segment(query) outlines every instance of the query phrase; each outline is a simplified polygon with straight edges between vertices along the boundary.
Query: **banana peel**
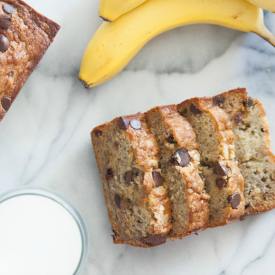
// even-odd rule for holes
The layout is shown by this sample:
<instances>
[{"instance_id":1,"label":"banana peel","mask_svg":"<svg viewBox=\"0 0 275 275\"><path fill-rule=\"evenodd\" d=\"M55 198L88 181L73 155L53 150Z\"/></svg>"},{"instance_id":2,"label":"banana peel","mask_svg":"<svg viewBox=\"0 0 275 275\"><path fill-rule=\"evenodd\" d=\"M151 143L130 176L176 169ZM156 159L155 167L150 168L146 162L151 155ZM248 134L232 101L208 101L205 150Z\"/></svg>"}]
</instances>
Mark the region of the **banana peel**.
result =
<instances>
[{"instance_id":1,"label":"banana peel","mask_svg":"<svg viewBox=\"0 0 275 275\"><path fill-rule=\"evenodd\" d=\"M105 20L110 22L115 20L120 16L132 10L140 5L147 0L100 0L99 9L99 16Z\"/></svg>"},{"instance_id":2,"label":"banana peel","mask_svg":"<svg viewBox=\"0 0 275 275\"><path fill-rule=\"evenodd\" d=\"M149 0L131 11L123 15L113 22L104 22L97 31L91 40L84 54L80 70L79 77L86 87L94 87L107 81L112 78L125 68L126 66L146 43L156 36L171 29L190 24L206 23L219 25L245 32L250 32L258 34L274 46L275 46L275 36L264 26L263 10L245 0L153 0Z\"/></svg>"},{"instance_id":3,"label":"banana peel","mask_svg":"<svg viewBox=\"0 0 275 275\"><path fill-rule=\"evenodd\" d=\"M246 0L253 4L263 9L274 12L275 14L275 1L273 0Z\"/></svg>"}]
</instances>

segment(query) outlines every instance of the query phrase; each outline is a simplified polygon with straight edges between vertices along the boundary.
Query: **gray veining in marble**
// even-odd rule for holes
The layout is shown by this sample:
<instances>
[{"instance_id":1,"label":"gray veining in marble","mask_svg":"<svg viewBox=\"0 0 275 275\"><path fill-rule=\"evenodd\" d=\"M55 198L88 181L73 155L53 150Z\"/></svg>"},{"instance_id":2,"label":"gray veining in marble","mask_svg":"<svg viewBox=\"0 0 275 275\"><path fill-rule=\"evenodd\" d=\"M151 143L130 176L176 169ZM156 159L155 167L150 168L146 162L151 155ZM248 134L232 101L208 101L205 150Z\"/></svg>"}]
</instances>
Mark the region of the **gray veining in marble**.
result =
<instances>
[{"instance_id":1,"label":"gray veining in marble","mask_svg":"<svg viewBox=\"0 0 275 275\"><path fill-rule=\"evenodd\" d=\"M62 28L55 41L35 71L26 84L0 126L0 161L1 193L13 187L24 185L36 185L52 188L67 196L82 212L89 228L91 249L88 262L84 274L112 274L127 275L143 274L234 275L273 274L275 269L275 211L271 211L222 228L210 229L199 234L187 237L182 240L168 241L165 245L150 249L133 248L129 246L112 244L110 225L89 134L94 127L117 116L146 110L154 106L180 102L194 96L210 96L237 87L247 87L250 95L261 100L265 105L271 129L271 134L275 138L275 49L265 41L253 34L247 34L217 26L209 25L188 26L176 29L161 35L147 44L122 73L108 82L90 90L85 90L77 78L82 55L88 42L102 21L97 15L98 0L64 0L54 1L28 0L29 4L45 15L59 23ZM275 34L275 15L266 12L266 24ZM274 142L272 147L275 152Z\"/></svg>"}]
</instances>

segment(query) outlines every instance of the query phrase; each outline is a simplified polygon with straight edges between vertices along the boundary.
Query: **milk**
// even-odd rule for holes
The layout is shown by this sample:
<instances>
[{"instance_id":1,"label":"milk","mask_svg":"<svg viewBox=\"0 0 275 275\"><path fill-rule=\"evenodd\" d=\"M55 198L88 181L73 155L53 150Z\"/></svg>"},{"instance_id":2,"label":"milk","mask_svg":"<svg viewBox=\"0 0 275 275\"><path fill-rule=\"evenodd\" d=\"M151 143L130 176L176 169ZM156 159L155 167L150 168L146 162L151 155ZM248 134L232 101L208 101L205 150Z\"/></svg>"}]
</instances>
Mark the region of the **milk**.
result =
<instances>
[{"instance_id":1,"label":"milk","mask_svg":"<svg viewBox=\"0 0 275 275\"><path fill-rule=\"evenodd\" d=\"M60 204L48 198L37 195L21 195L12 198L0 203L0 274L25 275L57 275L74 274L80 260L82 251L82 240L79 228L75 220L69 212Z\"/></svg>"}]
</instances>

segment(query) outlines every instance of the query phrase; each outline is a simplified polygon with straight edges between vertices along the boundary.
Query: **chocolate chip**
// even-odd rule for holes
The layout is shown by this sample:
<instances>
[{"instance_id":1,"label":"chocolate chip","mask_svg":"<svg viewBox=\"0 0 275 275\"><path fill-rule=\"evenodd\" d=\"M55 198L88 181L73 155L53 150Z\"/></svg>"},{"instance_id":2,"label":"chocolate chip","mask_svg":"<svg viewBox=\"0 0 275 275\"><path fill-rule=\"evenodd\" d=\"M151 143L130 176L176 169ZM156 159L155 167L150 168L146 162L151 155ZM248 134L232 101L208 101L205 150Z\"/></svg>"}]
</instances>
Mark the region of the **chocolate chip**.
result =
<instances>
[{"instance_id":1,"label":"chocolate chip","mask_svg":"<svg viewBox=\"0 0 275 275\"><path fill-rule=\"evenodd\" d=\"M129 171L125 172L124 176L124 180L126 185L130 185L132 179L133 171Z\"/></svg>"},{"instance_id":2,"label":"chocolate chip","mask_svg":"<svg viewBox=\"0 0 275 275\"><path fill-rule=\"evenodd\" d=\"M11 105L11 99L8 97L3 97L1 100L1 104L4 110L7 111L8 111Z\"/></svg>"},{"instance_id":3,"label":"chocolate chip","mask_svg":"<svg viewBox=\"0 0 275 275\"><path fill-rule=\"evenodd\" d=\"M253 106L253 98L251 97L249 97L247 103L248 106L251 107Z\"/></svg>"},{"instance_id":4,"label":"chocolate chip","mask_svg":"<svg viewBox=\"0 0 275 275\"><path fill-rule=\"evenodd\" d=\"M117 236L117 234L113 229L112 231L114 234L114 236Z\"/></svg>"},{"instance_id":5,"label":"chocolate chip","mask_svg":"<svg viewBox=\"0 0 275 275\"><path fill-rule=\"evenodd\" d=\"M243 118L241 113L239 113L235 115L235 123L238 124L242 119Z\"/></svg>"},{"instance_id":6,"label":"chocolate chip","mask_svg":"<svg viewBox=\"0 0 275 275\"><path fill-rule=\"evenodd\" d=\"M148 237L144 237L141 239L143 243L148 244L153 246L162 244L166 242L166 238L165 238L160 234L149 234Z\"/></svg>"},{"instance_id":7,"label":"chocolate chip","mask_svg":"<svg viewBox=\"0 0 275 275\"><path fill-rule=\"evenodd\" d=\"M155 183L156 187L162 186L164 182L164 180L159 172L155 170L152 171L152 176Z\"/></svg>"},{"instance_id":8,"label":"chocolate chip","mask_svg":"<svg viewBox=\"0 0 275 275\"><path fill-rule=\"evenodd\" d=\"M109 179L113 178L114 174L113 175L113 170L110 168L108 169L107 170L106 177L105 175L106 180L111 180Z\"/></svg>"},{"instance_id":9,"label":"chocolate chip","mask_svg":"<svg viewBox=\"0 0 275 275\"><path fill-rule=\"evenodd\" d=\"M127 130L129 126L129 121L128 119L124 117L120 117L118 120L118 127L123 130Z\"/></svg>"},{"instance_id":10,"label":"chocolate chip","mask_svg":"<svg viewBox=\"0 0 275 275\"><path fill-rule=\"evenodd\" d=\"M265 132L263 128L261 128L261 132Z\"/></svg>"},{"instance_id":11,"label":"chocolate chip","mask_svg":"<svg viewBox=\"0 0 275 275\"><path fill-rule=\"evenodd\" d=\"M216 185L220 188L222 188L226 186L227 182L227 180L222 178L218 178L216 181Z\"/></svg>"},{"instance_id":12,"label":"chocolate chip","mask_svg":"<svg viewBox=\"0 0 275 275\"><path fill-rule=\"evenodd\" d=\"M222 105L225 101L225 97L221 96L217 96L213 98L213 103L216 107L217 106L221 107Z\"/></svg>"},{"instance_id":13,"label":"chocolate chip","mask_svg":"<svg viewBox=\"0 0 275 275\"><path fill-rule=\"evenodd\" d=\"M94 130L94 133L96 137L102 136L102 133L104 133L100 130Z\"/></svg>"},{"instance_id":14,"label":"chocolate chip","mask_svg":"<svg viewBox=\"0 0 275 275\"><path fill-rule=\"evenodd\" d=\"M4 11L9 14L13 14L15 12L15 8L9 4L5 3L4 2L3 9Z\"/></svg>"},{"instance_id":15,"label":"chocolate chip","mask_svg":"<svg viewBox=\"0 0 275 275\"><path fill-rule=\"evenodd\" d=\"M245 205L245 209L247 209L250 205L250 203L249 203Z\"/></svg>"},{"instance_id":16,"label":"chocolate chip","mask_svg":"<svg viewBox=\"0 0 275 275\"><path fill-rule=\"evenodd\" d=\"M176 143L176 142L173 135L171 135L167 138L167 142L172 143L170 144L175 143Z\"/></svg>"},{"instance_id":17,"label":"chocolate chip","mask_svg":"<svg viewBox=\"0 0 275 275\"><path fill-rule=\"evenodd\" d=\"M11 16L4 14L0 14L0 28L7 30L5 29L7 29L11 26L12 22L12 20Z\"/></svg>"},{"instance_id":18,"label":"chocolate chip","mask_svg":"<svg viewBox=\"0 0 275 275\"><path fill-rule=\"evenodd\" d=\"M115 202L118 208L119 207L120 209L121 200L120 196L116 193L115 194Z\"/></svg>"},{"instance_id":19,"label":"chocolate chip","mask_svg":"<svg viewBox=\"0 0 275 275\"><path fill-rule=\"evenodd\" d=\"M226 167L227 166L221 164L218 162L216 162L214 166L214 172L219 175L224 176L226 176L228 173L230 169Z\"/></svg>"},{"instance_id":20,"label":"chocolate chip","mask_svg":"<svg viewBox=\"0 0 275 275\"><path fill-rule=\"evenodd\" d=\"M9 42L8 40L4 35L0 34L0 50L1 52L5 52L7 51L9 46Z\"/></svg>"},{"instance_id":21,"label":"chocolate chip","mask_svg":"<svg viewBox=\"0 0 275 275\"><path fill-rule=\"evenodd\" d=\"M190 108L190 111L194 114L200 114L203 112L201 110L197 108L193 103Z\"/></svg>"},{"instance_id":22,"label":"chocolate chip","mask_svg":"<svg viewBox=\"0 0 275 275\"><path fill-rule=\"evenodd\" d=\"M239 205L241 201L241 197L239 193L237 193L237 192L233 194L228 197L228 202L231 203L231 207L234 209L236 209Z\"/></svg>"},{"instance_id":23,"label":"chocolate chip","mask_svg":"<svg viewBox=\"0 0 275 275\"><path fill-rule=\"evenodd\" d=\"M139 120L134 119L130 121L130 123L131 127L137 130L141 129L142 124L141 123Z\"/></svg>"},{"instance_id":24,"label":"chocolate chip","mask_svg":"<svg viewBox=\"0 0 275 275\"><path fill-rule=\"evenodd\" d=\"M187 111L188 113L187 109L184 109L184 110L180 112L181 116L185 117L186 119L187 115Z\"/></svg>"},{"instance_id":25,"label":"chocolate chip","mask_svg":"<svg viewBox=\"0 0 275 275\"><path fill-rule=\"evenodd\" d=\"M187 165L191 160L189 153L184 149L180 149L176 151L172 156L172 162L176 165L183 167Z\"/></svg>"}]
</instances>

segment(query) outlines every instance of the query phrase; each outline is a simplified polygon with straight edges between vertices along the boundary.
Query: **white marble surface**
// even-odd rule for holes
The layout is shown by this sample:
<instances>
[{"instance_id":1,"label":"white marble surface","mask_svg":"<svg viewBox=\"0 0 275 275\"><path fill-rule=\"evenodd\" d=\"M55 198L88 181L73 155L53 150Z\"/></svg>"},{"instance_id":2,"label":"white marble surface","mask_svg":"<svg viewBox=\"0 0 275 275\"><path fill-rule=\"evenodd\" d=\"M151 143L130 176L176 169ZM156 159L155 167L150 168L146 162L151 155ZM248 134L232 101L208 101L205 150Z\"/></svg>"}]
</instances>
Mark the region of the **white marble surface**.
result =
<instances>
[{"instance_id":1,"label":"white marble surface","mask_svg":"<svg viewBox=\"0 0 275 275\"><path fill-rule=\"evenodd\" d=\"M88 42L102 21L97 15L98 0L61 0L57 1L27 0L29 4L61 25L61 30L55 41L21 92L0 126L0 193L20 185L36 185L52 188L62 193L75 203L84 216L90 232L90 251L89 258L84 274L197 274L210 275L227 274L273 274L275 269L275 211L271 211L222 228L210 229L197 236L193 235L181 240L169 241L164 245L147 250L123 245L112 245L111 231L101 185L89 135L92 128L117 116L146 110L153 106L179 102L193 96L210 96L237 87L247 87L251 95L260 99L265 105L271 128L271 133L275 139L275 49L265 41L253 34L247 34L217 26L203 25L182 27L161 35L146 45L125 70L109 82L90 90L85 90L77 78L82 55ZM267 26L275 33L275 15L266 13Z\"/></svg>"}]
</instances>

